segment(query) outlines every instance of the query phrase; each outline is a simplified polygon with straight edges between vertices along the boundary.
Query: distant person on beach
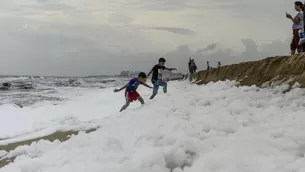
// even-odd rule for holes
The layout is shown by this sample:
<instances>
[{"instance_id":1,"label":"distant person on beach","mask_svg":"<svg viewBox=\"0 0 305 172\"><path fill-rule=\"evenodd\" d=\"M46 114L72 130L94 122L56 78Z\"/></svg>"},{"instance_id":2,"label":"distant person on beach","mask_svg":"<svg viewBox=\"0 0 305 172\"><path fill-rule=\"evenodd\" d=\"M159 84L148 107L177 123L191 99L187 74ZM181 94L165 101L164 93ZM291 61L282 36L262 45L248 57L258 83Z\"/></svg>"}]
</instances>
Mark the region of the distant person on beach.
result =
<instances>
[{"instance_id":1,"label":"distant person on beach","mask_svg":"<svg viewBox=\"0 0 305 172\"><path fill-rule=\"evenodd\" d=\"M139 85L141 84L149 88L153 88L145 83L147 78L146 74L144 72L140 72L138 75L138 77L135 77L128 82L125 86L119 89L115 89L114 92L118 92L124 89L125 89L125 94L126 104L121 107L120 112L121 112L127 108L130 104L132 102L136 100L139 100L143 106L144 102L144 99L140 96L138 92L136 91Z\"/></svg>"},{"instance_id":2,"label":"distant person on beach","mask_svg":"<svg viewBox=\"0 0 305 172\"><path fill-rule=\"evenodd\" d=\"M190 56L188 66L190 75L189 80L192 81L192 79L193 79L197 69L197 67L194 61L194 59L190 59L192 58Z\"/></svg>"},{"instance_id":3,"label":"distant person on beach","mask_svg":"<svg viewBox=\"0 0 305 172\"><path fill-rule=\"evenodd\" d=\"M305 26L305 14L304 9L305 11L305 5L303 2L303 9L302 7L303 11L303 35L299 35L301 36L304 36ZM300 43L302 47L302 52L305 52L305 41L304 43L305 38L303 38L300 42Z\"/></svg>"},{"instance_id":4,"label":"distant person on beach","mask_svg":"<svg viewBox=\"0 0 305 172\"><path fill-rule=\"evenodd\" d=\"M210 68L209 61L207 61L207 70L211 69Z\"/></svg>"},{"instance_id":5,"label":"distant person on beach","mask_svg":"<svg viewBox=\"0 0 305 172\"><path fill-rule=\"evenodd\" d=\"M295 54L297 49L298 53L302 52L302 47L300 41L299 43L300 39L299 30L300 32L304 31L304 18L303 14L304 6L302 2L298 1L296 1L295 4L295 9L297 12L296 16L294 18L289 14L286 11L286 18L290 19L291 20L293 24L292 23L293 37L290 46L291 51L291 55Z\"/></svg>"},{"instance_id":6,"label":"distant person on beach","mask_svg":"<svg viewBox=\"0 0 305 172\"><path fill-rule=\"evenodd\" d=\"M221 63L219 61L217 66L218 68L221 67Z\"/></svg>"},{"instance_id":7,"label":"distant person on beach","mask_svg":"<svg viewBox=\"0 0 305 172\"><path fill-rule=\"evenodd\" d=\"M165 70L172 71L177 69L175 68L168 68L164 66L166 61L163 57L161 57L158 62L160 62L154 66L149 73L148 72L147 78L152 74L151 82L153 83L153 93L150 98L151 99L152 99L157 95L159 87L162 86L163 88L163 92L166 93L167 93L167 82L164 81L163 76L163 71Z\"/></svg>"},{"instance_id":8,"label":"distant person on beach","mask_svg":"<svg viewBox=\"0 0 305 172\"><path fill-rule=\"evenodd\" d=\"M197 69L197 67L195 63L194 59L191 59L190 57L188 65L189 69L190 74L191 73L195 73Z\"/></svg>"}]
</instances>

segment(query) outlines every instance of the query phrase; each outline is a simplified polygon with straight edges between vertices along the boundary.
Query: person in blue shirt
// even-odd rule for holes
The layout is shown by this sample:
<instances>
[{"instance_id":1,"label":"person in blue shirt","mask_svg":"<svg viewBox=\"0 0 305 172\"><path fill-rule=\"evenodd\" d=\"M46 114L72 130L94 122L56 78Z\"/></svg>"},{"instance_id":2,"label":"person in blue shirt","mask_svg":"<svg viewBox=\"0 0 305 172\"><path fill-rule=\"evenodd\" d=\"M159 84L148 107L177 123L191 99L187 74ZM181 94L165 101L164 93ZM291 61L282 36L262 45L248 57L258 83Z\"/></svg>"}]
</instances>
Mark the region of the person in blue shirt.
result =
<instances>
[{"instance_id":1,"label":"person in blue shirt","mask_svg":"<svg viewBox=\"0 0 305 172\"><path fill-rule=\"evenodd\" d=\"M147 78L146 74L144 72L140 72L137 77L132 78L126 85L119 89L115 89L114 92L118 92L124 89L125 89L125 94L126 104L121 107L120 112L121 112L127 108L130 104L132 102L136 100L138 100L142 103L140 104L144 104L144 99L140 96L138 92L136 91L139 85L141 84L149 88L153 88L145 83Z\"/></svg>"}]
</instances>

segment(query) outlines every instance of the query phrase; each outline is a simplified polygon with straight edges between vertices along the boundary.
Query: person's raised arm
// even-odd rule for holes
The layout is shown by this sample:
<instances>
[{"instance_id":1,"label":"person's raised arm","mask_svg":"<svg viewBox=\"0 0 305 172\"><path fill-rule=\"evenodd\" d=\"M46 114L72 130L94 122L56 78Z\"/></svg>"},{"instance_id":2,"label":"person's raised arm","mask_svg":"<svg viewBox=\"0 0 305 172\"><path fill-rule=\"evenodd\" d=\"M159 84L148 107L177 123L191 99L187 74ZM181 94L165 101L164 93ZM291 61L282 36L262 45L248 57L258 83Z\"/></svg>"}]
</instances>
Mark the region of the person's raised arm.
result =
<instances>
[{"instance_id":1,"label":"person's raised arm","mask_svg":"<svg viewBox=\"0 0 305 172\"><path fill-rule=\"evenodd\" d=\"M300 17L303 17L300 12L297 17L294 19L290 14L286 13L286 17L292 21L292 22L296 24L300 22Z\"/></svg>"}]
</instances>

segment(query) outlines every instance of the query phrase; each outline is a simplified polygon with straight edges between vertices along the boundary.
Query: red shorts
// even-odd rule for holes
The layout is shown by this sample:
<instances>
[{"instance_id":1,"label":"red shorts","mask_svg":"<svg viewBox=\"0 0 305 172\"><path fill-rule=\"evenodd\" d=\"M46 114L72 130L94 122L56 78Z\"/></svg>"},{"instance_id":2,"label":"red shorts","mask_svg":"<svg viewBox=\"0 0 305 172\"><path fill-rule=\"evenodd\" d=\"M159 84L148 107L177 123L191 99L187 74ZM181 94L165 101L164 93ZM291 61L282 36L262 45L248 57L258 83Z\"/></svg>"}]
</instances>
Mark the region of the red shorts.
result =
<instances>
[{"instance_id":1,"label":"red shorts","mask_svg":"<svg viewBox=\"0 0 305 172\"><path fill-rule=\"evenodd\" d=\"M299 54L301 51L302 53L302 47L303 46L299 45L299 41L300 39L298 31L300 30L296 29L294 30L293 31L293 37L290 45L290 49L293 51L297 50Z\"/></svg>"},{"instance_id":2,"label":"red shorts","mask_svg":"<svg viewBox=\"0 0 305 172\"><path fill-rule=\"evenodd\" d=\"M125 96L127 101L134 102L132 101L138 100L138 99L140 96L137 91L135 91L132 93L126 92Z\"/></svg>"}]
</instances>

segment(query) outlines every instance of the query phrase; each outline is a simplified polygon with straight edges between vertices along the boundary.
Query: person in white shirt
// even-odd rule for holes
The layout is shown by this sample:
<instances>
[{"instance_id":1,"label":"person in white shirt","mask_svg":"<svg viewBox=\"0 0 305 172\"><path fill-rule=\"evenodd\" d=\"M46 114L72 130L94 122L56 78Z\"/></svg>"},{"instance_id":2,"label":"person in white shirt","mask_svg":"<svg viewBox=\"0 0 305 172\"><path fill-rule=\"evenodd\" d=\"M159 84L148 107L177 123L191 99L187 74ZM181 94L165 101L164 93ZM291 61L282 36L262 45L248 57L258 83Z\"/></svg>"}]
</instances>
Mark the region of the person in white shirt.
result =
<instances>
[{"instance_id":1,"label":"person in white shirt","mask_svg":"<svg viewBox=\"0 0 305 172\"><path fill-rule=\"evenodd\" d=\"M302 52L302 47L303 46L299 45L300 36L299 38L299 31L300 29L304 30L304 21L303 14L304 6L302 2L298 1L296 1L295 4L295 9L297 12L296 16L293 18L290 14L286 13L286 18L290 19L293 22L292 27L293 33L293 37L290 46L291 51L291 55L295 54L295 53L297 49L298 53Z\"/></svg>"}]
</instances>

